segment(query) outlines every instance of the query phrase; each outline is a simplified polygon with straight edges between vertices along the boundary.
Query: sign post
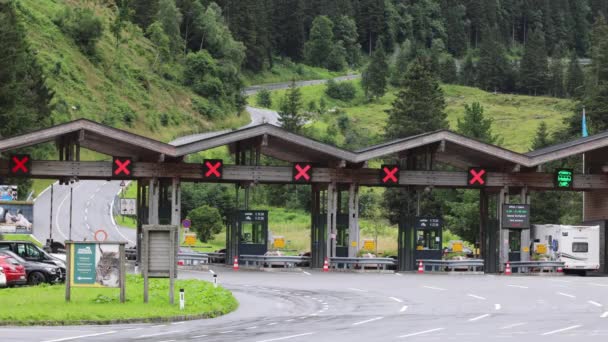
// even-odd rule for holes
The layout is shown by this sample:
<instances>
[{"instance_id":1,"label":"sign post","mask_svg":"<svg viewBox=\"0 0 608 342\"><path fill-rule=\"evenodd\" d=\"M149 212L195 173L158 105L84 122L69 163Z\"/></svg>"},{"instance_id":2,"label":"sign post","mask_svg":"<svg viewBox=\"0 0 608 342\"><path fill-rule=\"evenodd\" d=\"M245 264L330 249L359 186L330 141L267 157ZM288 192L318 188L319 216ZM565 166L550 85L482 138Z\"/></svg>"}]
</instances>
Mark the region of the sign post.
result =
<instances>
[{"instance_id":1,"label":"sign post","mask_svg":"<svg viewBox=\"0 0 608 342\"><path fill-rule=\"evenodd\" d=\"M66 301L71 301L71 289L74 287L107 287L120 288L120 302L125 303L125 242L96 242L74 241L66 241L66 258L67 264L66 273L66 292L65 297Z\"/></svg>"}]
</instances>

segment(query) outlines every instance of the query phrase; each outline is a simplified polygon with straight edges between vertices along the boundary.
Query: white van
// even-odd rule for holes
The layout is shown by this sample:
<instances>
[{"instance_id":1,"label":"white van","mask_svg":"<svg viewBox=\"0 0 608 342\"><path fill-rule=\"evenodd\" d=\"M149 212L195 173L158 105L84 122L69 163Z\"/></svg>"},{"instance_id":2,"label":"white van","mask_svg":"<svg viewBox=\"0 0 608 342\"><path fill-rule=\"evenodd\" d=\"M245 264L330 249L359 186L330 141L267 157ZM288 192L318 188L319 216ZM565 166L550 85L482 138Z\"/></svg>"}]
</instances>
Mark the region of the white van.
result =
<instances>
[{"instance_id":1,"label":"white van","mask_svg":"<svg viewBox=\"0 0 608 342\"><path fill-rule=\"evenodd\" d=\"M600 264L600 248L599 244L600 236L600 230L599 226L585 226L553 225L533 225L531 232L531 239L535 245L533 249L536 251L537 244L544 245L548 255L550 256L552 260L563 261L565 265L564 269L568 271L575 271L584 273L586 271L595 271L599 270Z\"/></svg>"}]
</instances>

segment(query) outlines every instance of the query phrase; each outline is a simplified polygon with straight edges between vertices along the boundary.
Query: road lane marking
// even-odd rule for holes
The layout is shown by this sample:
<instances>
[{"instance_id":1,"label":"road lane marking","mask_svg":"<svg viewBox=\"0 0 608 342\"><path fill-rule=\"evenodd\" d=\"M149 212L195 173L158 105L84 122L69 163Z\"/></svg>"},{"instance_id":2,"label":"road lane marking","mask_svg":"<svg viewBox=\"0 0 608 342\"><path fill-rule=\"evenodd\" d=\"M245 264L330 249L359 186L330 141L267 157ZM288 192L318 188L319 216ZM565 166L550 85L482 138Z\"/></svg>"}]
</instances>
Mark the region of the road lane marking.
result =
<instances>
[{"instance_id":1,"label":"road lane marking","mask_svg":"<svg viewBox=\"0 0 608 342\"><path fill-rule=\"evenodd\" d=\"M124 331L133 331L142 330L143 328L144 327L140 327L138 328L127 329Z\"/></svg>"},{"instance_id":2,"label":"road lane marking","mask_svg":"<svg viewBox=\"0 0 608 342\"><path fill-rule=\"evenodd\" d=\"M175 342L175 340L171 339L173 340L165 340L159 342Z\"/></svg>"},{"instance_id":3,"label":"road lane marking","mask_svg":"<svg viewBox=\"0 0 608 342\"><path fill-rule=\"evenodd\" d=\"M275 322L271 322L273 323L268 323L267 326L272 326L278 324Z\"/></svg>"},{"instance_id":4,"label":"road lane marking","mask_svg":"<svg viewBox=\"0 0 608 342\"><path fill-rule=\"evenodd\" d=\"M369 291L361 289L355 288L347 288L350 290L360 292L367 292Z\"/></svg>"},{"instance_id":5,"label":"road lane marking","mask_svg":"<svg viewBox=\"0 0 608 342\"><path fill-rule=\"evenodd\" d=\"M284 340L299 337L304 336L308 336L314 334L314 332L309 332L311 333L306 333L295 335L293 335L282 337L271 339L255 341L258 342L268 342Z\"/></svg>"},{"instance_id":6,"label":"road lane marking","mask_svg":"<svg viewBox=\"0 0 608 342\"><path fill-rule=\"evenodd\" d=\"M376 317L374 318L358 322L351 324L354 326L360 325L368 323L382 319L384 318L382 317Z\"/></svg>"},{"instance_id":7,"label":"road lane marking","mask_svg":"<svg viewBox=\"0 0 608 342\"><path fill-rule=\"evenodd\" d=\"M415 336L426 334L438 331L444 330L446 328L434 328L436 329L432 329L418 332L404 335L398 336L398 338L403 338Z\"/></svg>"},{"instance_id":8,"label":"road lane marking","mask_svg":"<svg viewBox=\"0 0 608 342\"><path fill-rule=\"evenodd\" d=\"M401 276L403 275L399 273L395 273L396 274L394 275Z\"/></svg>"},{"instance_id":9,"label":"road lane marking","mask_svg":"<svg viewBox=\"0 0 608 342\"><path fill-rule=\"evenodd\" d=\"M120 236L125 239L128 243L135 245L135 242L134 242L129 239L124 235L123 235L115 221L113 213L114 202L113 198L109 204L109 211L108 213L110 217L113 226ZM119 196L123 189L121 186L116 196ZM97 190L98 193L101 189L101 185ZM110 184L109 183L109 182L104 183L104 185Z\"/></svg>"},{"instance_id":10,"label":"road lane marking","mask_svg":"<svg viewBox=\"0 0 608 342\"><path fill-rule=\"evenodd\" d=\"M467 321L472 322L491 316L490 315L490 314L486 314L482 315L472 318Z\"/></svg>"},{"instance_id":11,"label":"road lane marking","mask_svg":"<svg viewBox=\"0 0 608 342\"><path fill-rule=\"evenodd\" d=\"M309 276L312 274L308 272L306 272L308 271L303 271L304 274Z\"/></svg>"},{"instance_id":12,"label":"road lane marking","mask_svg":"<svg viewBox=\"0 0 608 342\"><path fill-rule=\"evenodd\" d=\"M604 318L608 317L608 311L605 312L599 317Z\"/></svg>"},{"instance_id":13,"label":"road lane marking","mask_svg":"<svg viewBox=\"0 0 608 342\"><path fill-rule=\"evenodd\" d=\"M447 289L442 288L438 287L430 286L422 286L425 288L435 290L442 291L446 291Z\"/></svg>"},{"instance_id":14,"label":"road lane marking","mask_svg":"<svg viewBox=\"0 0 608 342\"><path fill-rule=\"evenodd\" d=\"M165 324L162 324L158 325L150 326L153 328L161 327L165 327L167 325Z\"/></svg>"},{"instance_id":15,"label":"road lane marking","mask_svg":"<svg viewBox=\"0 0 608 342\"><path fill-rule=\"evenodd\" d=\"M109 331L105 332L92 334L83 335L71 337L59 338L61 339L47 340L43 342L57 342L73 340L80 339L88 337L92 337L106 335L112 334L118 332L116 331Z\"/></svg>"},{"instance_id":16,"label":"road lane marking","mask_svg":"<svg viewBox=\"0 0 608 342\"><path fill-rule=\"evenodd\" d=\"M501 304L495 304L494 307L495 305L495 310L500 310L501 308Z\"/></svg>"},{"instance_id":17,"label":"road lane marking","mask_svg":"<svg viewBox=\"0 0 608 342\"><path fill-rule=\"evenodd\" d=\"M287 319L289 320L285 320L285 322L291 322L295 320L293 319Z\"/></svg>"},{"instance_id":18,"label":"road lane marking","mask_svg":"<svg viewBox=\"0 0 608 342\"><path fill-rule=\"evenodd\" d=\"M406 306L405 304L400 310L400 312L405 312L408 308L407 304Z\"/></svg>"},{"instance_id":19,"label":"road lane marking","mask_svg":"<svg viewBox=\"0 0 608 342\"><path fill-rule=\"evenodd\" d=\"M245 330L247 330L256 329L257 327L258 326L253 326L251 327L245 328Z\"/></svg>"},{"instance_id":20,"label":"road lane marking","mask_svg":"<svg viewBox=\"0 0 608 342\"><path fill-rule=\"evenodd\" d=\"M483 297L477 295L471 294L467 294L467 296L481 300L487 300L485 299L487 298Z\"/></svg>"},{"instance_id":21,"label":"road lane marking","mask_svg":"<svg viewBox=\"0 0 608 342\"><path fill-rule=\"evenodd\" d=\"M402 303L403 301L401 299L394 297L388 297L391 299L397 302Z\"/></svg>"},{"instance_id":22,"label":"road lane marking","mask_svg":"<svg viewBox=\"0 0 608 342\"><path fill-rule=\"evenodd\" d=\"M186 321L182 321L180 322L176 322L170 323L173 325L177 325L186 323L184 322Z\"/></svg>"},{"instance_id":23,"label":"road lane marking","mask_svg":"<svg viewBox=\"0 0 608 342\"><path fill-rule=\"evenodd\" d=\"M575 329L580 327L583 325L576 325L572 326L560 329L547 332L546 332L540 335L543 336L555 334L557 333L566 331Z\"/></svg>"},{"instance_id":24,"label":"road lane marking","mask_svg":"<svg viewBox=\"0 0 608 342\"><path fill-rule=\"evenodd\" d=\"M209 273L214 274L216 273L212 270L209 270Z\"/></svg>"},{"instance_id":25,"label":"road lane marking","mask_svg":"<svg viewBox=\"0 0 608 342\"><path fill-rule=\"evenodd\" d=\"M208 336L206 335L198 335L196 336L192 336L192 338L200 338Z\"/></svg>"},{"instance_id":26,"label":"road lane marking","mask_svg":"<svg viewBox=\"0 0 608 342\"><path fill-rule=\"evenodd\" d=\"M152 337L169 334L178 333L184 331L182 330L173 330L169 331L152 334L142 335L136 338L143 338Z\"/></svg>"},{"instance_id":27,"label":"road lane marking","mask_svg":"<svg viewBox=\"0 0 608 342\"><path fill-rule=\"evenodd\" d=\"M525 322L522 322L520 323L516 323L504 326L500 328L499 329L503 330L525 325L529 323Z\"/></svg>"},{"instance_id":28,"label":"road lane marking","mask_svg":"<svg viewBox=\"0 0 608 342\"><path fill-rule=\"evenodd\" d=\"M524 286L520 285L519 285L510 284L506 286L517 288L527 289L529 288L528 286Z\"/></svg>"},{"instance_id":29,"label":"road lane marking","mask_svg":"<svg viewBox=\"0 0 608 342\"><path fill-rule=\"evenodd\" d=\"M232 331L234 330L230 330L228 331L218 332L221 334L226 334L234 332Z\"/></svg>"},{"instance_id":30,"label":"road lane marking","mask_svg":"<svg viewBox=\"0 0 608 342\"><path fill-rule=\"evenodd\" d=\"M597 307L601 307L604 306L600 303L590 300L589 299L588 303L593 305Z\"/></svg>"},{"instance_id":31,"label":"road lane marking","mask_svg":"<svg viewBox=\"0 0 608 342\"><path fill-rule=\"evenodd\" d=\"M576 296L569 294L561 292L557 292L558 295L559 293L559 295L571 298L576 298Z\"/></svg>"}]
</instances>

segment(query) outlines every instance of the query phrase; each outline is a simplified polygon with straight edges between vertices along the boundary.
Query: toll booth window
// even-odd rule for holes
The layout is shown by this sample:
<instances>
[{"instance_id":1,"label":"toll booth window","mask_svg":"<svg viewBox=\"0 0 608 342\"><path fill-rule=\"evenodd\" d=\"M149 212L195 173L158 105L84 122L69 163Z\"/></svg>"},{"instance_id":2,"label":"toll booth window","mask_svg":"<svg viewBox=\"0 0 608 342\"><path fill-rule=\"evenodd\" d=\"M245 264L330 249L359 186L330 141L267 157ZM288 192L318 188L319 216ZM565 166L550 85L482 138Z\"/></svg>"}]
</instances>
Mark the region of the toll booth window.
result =
<instances>
[{"instance_id":1,"label":"toll booth window","mask_svg":"<svg viewBox=\"0 0 608 342\"><path fill-rule=\"evenodd\" d=\"M348 238L349 236L348 231L348 227L344 228L345 227L338 227L336 239L336 245L341 247L348 246Z\"/></svg>"},{"instance_id":2,"label":"toll booth window","mask_svg":"<svg viewBox=\"0 0 608 342\"><path fill-rule=\"evenodd\" d=\"M441 249L440 242L440 236L436 230L417 230L416 239L416 250L437 250Z\"/></svg>"},{"instance_id":3,"label":"toll booth window","mask_svg":"<svg viewBox=\"0 0 608 342\"><path fill-rule=\"evenodd\" d=\"M243 222L241 228L241 243L250 244L265 244L265 238L263 232L263 225L260 223L249 223Z\"/></svg>"},{"instance_id":4,"label":"toll booth window","mask_svg":"<svg viewBox=\"0 0 608 342\"><path fill-rule=\"evenodd\" d=\"M588 251L588 243L584 242L574 242L572 245L572 251L575 253L587 253Z\"/></svg>"},{"instance_id":5,"label":"toll booth window","mask_svg":"<svg viewBox=\"0 0 608 342\"><path fill-rule=\"evenodd\" d=\"M519 231L510 231L509 234L509 248L511 252L519 252L521 249L521 232Z\"/></svg>"}]
</instances>

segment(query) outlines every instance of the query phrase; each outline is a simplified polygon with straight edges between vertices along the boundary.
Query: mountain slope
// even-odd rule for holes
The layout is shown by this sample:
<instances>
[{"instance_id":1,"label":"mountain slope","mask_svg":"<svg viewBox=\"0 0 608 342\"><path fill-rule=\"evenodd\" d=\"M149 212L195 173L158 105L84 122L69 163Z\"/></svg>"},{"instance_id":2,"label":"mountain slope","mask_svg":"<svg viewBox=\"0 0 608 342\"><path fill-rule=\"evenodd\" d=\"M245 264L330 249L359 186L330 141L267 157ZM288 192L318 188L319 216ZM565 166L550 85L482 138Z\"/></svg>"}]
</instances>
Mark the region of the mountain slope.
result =
<instances>
[{"instance_id":1,"label":"mountain slope","mask_svg":"<svg viewBox=\"0 0 608 342\"><path fill-rule=\"evenodd\" d=\"M239 126L249 121L246 117L230 113L212 120L201 115L194 108L193 103L202 103L206 101L181 84L180 80L182 72L176 63L160 67L155 63L156 53L154 46L136 25L128 23L122 33L123 39L119 45L108 28L115 15L112 9L88 2L60 0L54 1L22 0L17 3L17 10L27 32L27 41L44 73L47 84L55 94L52 104L52 117L54 124L84 117L166 141L179 135ZM104 27L103 37L97 43L97 53L92 57L86 55L79 48L53 21L68 8L76 5L90 7L102 19Z\"/></svg>"}]
</instances>

